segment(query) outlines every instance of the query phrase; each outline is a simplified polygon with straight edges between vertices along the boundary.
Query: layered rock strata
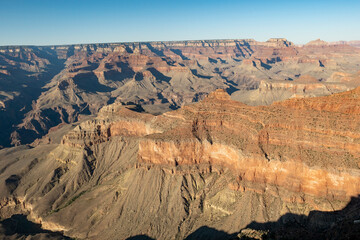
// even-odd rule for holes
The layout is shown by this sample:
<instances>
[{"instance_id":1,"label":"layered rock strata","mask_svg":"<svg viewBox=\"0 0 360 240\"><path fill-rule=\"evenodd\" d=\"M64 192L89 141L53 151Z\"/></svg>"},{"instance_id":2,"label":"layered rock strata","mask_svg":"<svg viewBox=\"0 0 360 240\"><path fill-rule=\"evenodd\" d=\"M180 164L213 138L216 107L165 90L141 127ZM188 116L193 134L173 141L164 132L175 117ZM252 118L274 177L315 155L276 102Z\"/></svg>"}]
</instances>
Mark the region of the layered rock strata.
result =
<instances>
[{"instance_id":1,"label":"layered rock strata","mask_svg":"<svg viewBox=\"0 0 360 240\"><path fill-rule=\"evenodd\" d=\"M100 108L114 102L142 104L146 112L158 114L181 107L185 104L199 101L210 92L218 88L223 88L233 95L233 99L252 105L268 105L275 101L296 97L322 96L351 89L359 85L358 64L360 57L360 49L345 43L327 43L316 41L304 46L296 46L284 38L275 38L262 43L251 39L126 43L69 45L65 46L14 46L0 47L0 115L2 131L0 145L6 147L30 143L46 134L49 129L60 124L76 122L91 114L97 114Z\"/></svg>"},{"instance_id":2,"label":"layered rock strata","mask_svg":"<svg viewBox=\"0 0 360 240\"><path fill-rule=\"evenodd\" d=\"M137 235L145 235L159 239L182 239L192 234L206 226L230 233L236 233L253 222L280 222L295 221L301 224L307 214L312 224L308 226L315 234L340 224L342 216L334 218L322 218L315 214L309 215L314 210L328 211L341 210L353 198L360 194L360 88L351 91L317 98L292 99L266 106L253 107L232 100L224 90L216 90L201 101L158 116L134 111L139 109L135 106L116 103L103 108L95 119L83 122L64 135L59 143L41 143L34 148L19 147L0 151L0 156L4 159L0 166L1 217L6 218L15 213L28 214L31 220L42 223L43 227L55 231L62 231L68 236L87 239L103 239L125 238ZM49 138L59 138L61 128L49 134Z\"/></svg>"}]
</instances>

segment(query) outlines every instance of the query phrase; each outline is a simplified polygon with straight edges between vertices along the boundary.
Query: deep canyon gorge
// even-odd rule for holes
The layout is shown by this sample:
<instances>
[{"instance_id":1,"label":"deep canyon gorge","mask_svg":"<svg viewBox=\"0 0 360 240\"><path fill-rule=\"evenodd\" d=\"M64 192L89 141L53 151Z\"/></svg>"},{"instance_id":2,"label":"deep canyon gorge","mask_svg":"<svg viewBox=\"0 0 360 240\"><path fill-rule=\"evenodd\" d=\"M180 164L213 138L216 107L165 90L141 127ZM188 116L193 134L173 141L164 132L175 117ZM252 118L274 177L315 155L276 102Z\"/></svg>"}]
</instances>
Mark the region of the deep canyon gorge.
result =
<instances>
[{"instance_id":1,"label":"deep canyon gorge","mask_svg":"<svg viewBox=\"0 0 360 240\"><path fill-rule=\"evenodd\" d=\"M21 239L25 234L8 231L6 226L25 217L40 229L30 235L37 239L178 239L356 239L360 234L358 222L360 218L360 42L327 42L316 40L300 46L282 38L273 38L263 43L250 39L65 45L61 46L0 46L0 233L12 239Z\"/></svg>"}]
</instances>

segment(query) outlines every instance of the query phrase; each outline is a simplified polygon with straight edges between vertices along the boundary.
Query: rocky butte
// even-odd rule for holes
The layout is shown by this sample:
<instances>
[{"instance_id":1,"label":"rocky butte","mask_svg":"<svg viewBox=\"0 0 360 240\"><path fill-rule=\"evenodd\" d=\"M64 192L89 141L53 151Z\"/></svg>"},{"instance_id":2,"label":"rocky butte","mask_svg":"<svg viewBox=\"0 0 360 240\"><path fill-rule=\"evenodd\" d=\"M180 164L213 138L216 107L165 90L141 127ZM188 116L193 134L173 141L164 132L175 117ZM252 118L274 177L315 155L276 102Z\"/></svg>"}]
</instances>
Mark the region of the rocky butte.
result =
<instances>
[{"instance_id":1,"label":"rocky butte","mask_svg":"<svg viewBox=\"0 0 360 240\"><path fill-rule=\"evenodd\" d=\"M250 106L232 99L225 90L219 89L210 93L200 102L186 105L176 110L157 115L146 113L137 105L124 104L117 102L101 108L97 116L72 126L68 125L54 129L34 147L22 146L0 150L0 215L3 220L14 214L23 214L46 229L53 231L62 231L64 235L79 239L122 239L145 236L156 239L236 239L248 237L285 237L294 239L336 239L359 236L353 221L360 218L358 195L360 194L360 87L352 90L327 96L307 98L296 98L274 103L268 106Z\"/></svg>"}]
</instances>

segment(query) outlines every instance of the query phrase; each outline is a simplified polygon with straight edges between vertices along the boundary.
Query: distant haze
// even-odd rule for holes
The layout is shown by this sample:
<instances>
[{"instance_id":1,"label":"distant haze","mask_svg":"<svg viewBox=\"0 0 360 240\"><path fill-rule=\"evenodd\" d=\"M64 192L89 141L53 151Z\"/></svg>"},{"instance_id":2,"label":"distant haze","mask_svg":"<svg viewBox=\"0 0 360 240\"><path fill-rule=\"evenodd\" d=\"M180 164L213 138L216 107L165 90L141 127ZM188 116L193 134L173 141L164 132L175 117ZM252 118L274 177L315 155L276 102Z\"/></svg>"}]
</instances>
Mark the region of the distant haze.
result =
<instances>
[{"instance_id":1,"label":"distant haze","mask_svg":"<svg viewBox=\"0 0 360 240\"><path fill-rule=\"evenodd\" d=\"M13 0L1 2L0 15L0 24L1 30L0 45L52 45L85 43L181 40L210 39L234 39L253 38L259 41L264 41L272 37L284 37L297 44L302 44L315 39L320 38L326 41L353 40L360 40L360 31L358 31L360 2L348 0L338 1L328 0L308 1L288 1L278 0L274 1L212 0L183 1L155 0L132 0L125 1L105 0L101 1L87 0L56 0L52 1L44 0Z\"/></svg>"}]
</instances>

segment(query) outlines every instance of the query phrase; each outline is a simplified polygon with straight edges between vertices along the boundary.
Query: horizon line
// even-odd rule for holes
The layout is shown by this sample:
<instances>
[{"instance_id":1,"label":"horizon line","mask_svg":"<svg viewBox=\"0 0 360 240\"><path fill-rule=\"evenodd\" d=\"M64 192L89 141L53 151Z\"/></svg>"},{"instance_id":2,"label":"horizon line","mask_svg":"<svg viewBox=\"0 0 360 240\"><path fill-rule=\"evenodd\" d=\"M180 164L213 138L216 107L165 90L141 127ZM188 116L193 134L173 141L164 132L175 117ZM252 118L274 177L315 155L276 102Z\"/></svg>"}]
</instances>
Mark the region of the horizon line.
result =
<instances>
[{"instance_id":1,"label":"horizon line","mask_svg":"<svg viewBox=\"0 0 360 240\"><path fill-rule=\"evenodd\" d=\"M103 42L98 42L80 43L76 43L54 44L46 44L42 45L42 44L38 45L34 44L22 44L16 45L18 44L12 45L0 45L0 48L7 47L56 47L65 46L84 45L88 45L109 44L126 44L147 43L153 43L160 42L158 43L171 42L186 42L207 41L217 41L232 40L237 41L235 40L240 40L244 41L245 40L259 42L267 42L272 39L284 39L292 43L296 46L301 46L307 44L305 43L295 43L284 37L274 37L264 41L258 41L253 38L233 38L215 39L217 38L211 39L203 39L181 40L155 40L135 41ZM332 44L332 43L345 42L360 41L360 40L338 40L336 41L326 42ZM317 38L306 43L317 40L321 40L321 38Z\"/></svg>"}]
</instances>

